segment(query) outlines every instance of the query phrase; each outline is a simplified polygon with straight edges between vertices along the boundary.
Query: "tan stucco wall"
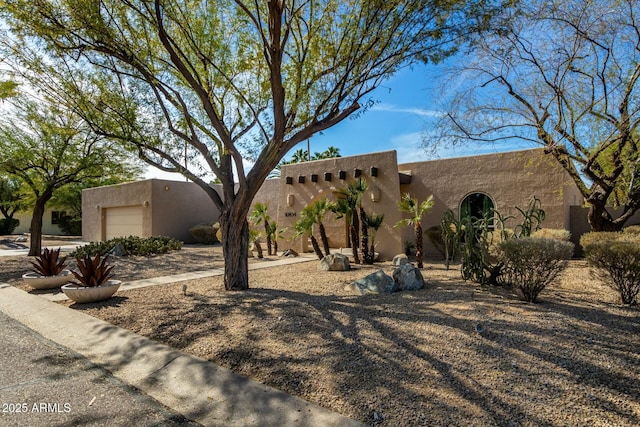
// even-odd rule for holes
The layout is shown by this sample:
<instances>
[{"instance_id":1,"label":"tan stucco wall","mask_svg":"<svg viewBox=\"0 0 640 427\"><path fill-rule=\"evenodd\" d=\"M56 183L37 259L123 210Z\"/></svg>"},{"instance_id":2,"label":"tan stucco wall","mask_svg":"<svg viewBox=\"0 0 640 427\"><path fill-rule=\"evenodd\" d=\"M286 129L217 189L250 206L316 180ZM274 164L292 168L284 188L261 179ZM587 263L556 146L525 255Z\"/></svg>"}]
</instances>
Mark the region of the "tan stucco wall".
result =
<instances>
[{"instance_id":1,"label":"tan stucco wall","mask_svg":"<svg viewBox=\"0 0 640 427\"><path fill-rule=\"evenodd\" d=\"M55 209L47 208L43 216L42 233L49 235L62 235L62 232L57 224L52 224L52 211L64 211L64 209ZM30 233L29 232L31 226L32 212L19 212L14 215L14 218L19 220L20 222L19 226L14 230L14 234Z\"/></svg>"},{"instance_id":2,"label":"tan stucco wall","mask_svg":"<svg viewBox=\"0 0 640 427\"><path fill-rule=\"evenodd\" d=\"M215 222L218 218L218 212L213 203L206 193L194 183L151 179L146 180L83 190L83 239L87 241L100 241L104 239L104 230L105 210L111 207L136 206L143 206L142 231L142 237L147 237L155 235L166 235L188 242L192 240L188 232L191 226L201 223Z\"/></svg>"},{"instance_id":3,"label":"tan stucco wall","mask_svg":"<svg viewBox=\"0 0 640 427\"><path fill-rule=\"evenodd\" d=\"M150 204L152 215L152 235L161 235L174 237L187 243L194 242L188 231L194 225L205 223L213 223L217 221L219 216L219 211L213 202L204 190L194 183L158 180L152 180L152 193Z\"/></svg>"},{"instance_id":4,"label":"tan stucco wall","mask_svg":"<svg viewBox=\"0 0 640 427\"><path fill-rule=\"evenodd\" d=\"M541 201L547 217L542 225L547 228L569 228L569 210L565 203L573 198L577 189L561 166L550 156L545 155L543 149L535 149L521 151L411 163L399 165L399 170L410 172L412 176L411 184L402 186L402 192L408 192L421 201L433 193L435 202L434 208L425 218L423 229L438 224L444 211L451 209L458 215L461 202L469 194L478 192L486 194L493 200L495 208L505 216L512 215L518 219L507 222L507 228L520 223L521 214L514 207L526 208L532 196L537 196ZM428 256L438 254L429 241L424 239Z\"/></svg>"},{"instance_id":5,"label":"tan stucco wall","mask_svg":"<svg viewBox=\"0 0 640 427\"><path fill-rule=\"evenodd\" d=\"M400 196L396 155L394 151L307 162L299 164L283 165L279 195L277 200L279 205L278 220L279 227L288 228L287 237L292 238L294 234L294 225L304 207L316 200L326 196L331 202L335 200L335 190L346 187L347 183L354 180L354 169L360 169L369 186L363 202L366 213L385 214L384 224L376 235L376 249L382 259L389 259L403 251L401 233L392 226L401 219L400 213L396 206ZM345 220L337 220L333 214L329 214L324 224L328 234L330 246L335 249L347 247ZM296 250L306 250L304 239L299 238L279 244L281 248L290 247ZM378 177L372 177L370 169L373 165L378 168ZM339 170L346 171L346 179L342 181L339 177ZM325 172L330 172L333 178L330 182L324 179ZM289 195L293 196L293 204L289 206L286 199ZM379 194L378 201L372 201L371 193ZM312 174L318 174L318 180L315 184L311 179ZM291 185L285 184L288 176L294 178ZM297 182L300 175L305 177L305 183ZM315 237L320 239L317 232Z\"/></svg>"}]
</instances>

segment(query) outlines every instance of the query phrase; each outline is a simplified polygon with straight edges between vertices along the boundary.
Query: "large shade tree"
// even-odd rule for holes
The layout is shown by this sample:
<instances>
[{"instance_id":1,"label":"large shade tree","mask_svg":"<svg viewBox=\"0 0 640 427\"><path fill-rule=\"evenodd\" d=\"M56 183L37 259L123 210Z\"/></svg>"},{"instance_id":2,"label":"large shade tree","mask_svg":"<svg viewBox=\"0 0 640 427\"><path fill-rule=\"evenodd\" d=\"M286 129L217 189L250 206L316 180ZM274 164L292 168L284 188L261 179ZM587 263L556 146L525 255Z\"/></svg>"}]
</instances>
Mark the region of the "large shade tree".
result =
<instances>
[{"instance_id":1,"label":"large shade tree","mask_svg":"<svg viewBox=\"0 0 640 427\"><path fill-rule=\"evenodd\" d=\"M130 153L126 153L116 145L91 131L81 119L71 112L52 105L43 99L32 99L26 96L16 96L11 99L0 120L0 172L21 180L28 192L25 196L34 202L30 230L31 234L29 255L39 255L41 251L41 244L43 217L47 204L58 191L68 185L107 176L134 177L140 170L129 161Z\"/></svg>"},{"instance_id":2,"label":"large shade tree","mask_svg":"<svg viewBox=\"0 0 640 427\"><path fill-rule=\"evenodd\" d=\"M461 141L506 142L514 138L540 145L564 167L574 181L590 208L588 218L592 229L598 231L619 230L640 207L640 160L638 152L640 115L640 21L640 4L634 0L581 1L567 0L544 1L534 0L509 8L495 18L497 31L491 35L487 34L474 45L472 55L461 61L454 74L455 81L446 85L447 89L458 88L456 96L443 98L449 102L439 127L439 138L428 137L427 145L437 141L448 143ZM620 208L614 212L609 207Z\"/></svg>"},{"instance_id":3,"label":"large shade tree","mask_svg":"<svg viewBox=\"0 0 640 427\"><path fill-rule=\"evenodd\" d=\"M247 245L248 227L247 218L252 200L267 176L290 149L315 134L337 124L369 102L368 95L395 71L418 61L438 61L452 52L460 38L485 22L498 1L484 0L394 0L307 0L236 1L92 0L56 1L4 0L2 14L14 33L44 40L54 67L42 67L47 74L62 73L63 84L52 85L50 90L63 89L61 94L98 132L137 147L140 158L162 170L181 173L203 188L219 209L225 262L225 289L246 289L248 285ZM211 172L222 182L222 195L211 188L202 174ZM250 170L244 165L247 159L253 164ZM13 55L24 55L24 46ZM84 72L87 78L76 80Z\"/></svg>"}]
</instances>

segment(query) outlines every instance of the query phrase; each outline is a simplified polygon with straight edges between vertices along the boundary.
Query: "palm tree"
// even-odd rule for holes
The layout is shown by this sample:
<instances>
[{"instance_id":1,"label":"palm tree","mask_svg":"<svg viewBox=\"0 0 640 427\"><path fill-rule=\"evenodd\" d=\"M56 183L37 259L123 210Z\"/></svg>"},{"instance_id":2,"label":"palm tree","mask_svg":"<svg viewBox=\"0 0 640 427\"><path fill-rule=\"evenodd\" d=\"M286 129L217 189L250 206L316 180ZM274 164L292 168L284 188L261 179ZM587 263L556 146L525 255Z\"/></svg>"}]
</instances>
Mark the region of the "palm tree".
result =
<instances>
[{"instance_id":1,"label":"palm tree","mask_svg":"<svg viewBox=\"0 0 640 427\"><path fill-rule=\"evenodd\" d=\"M423 268L423 236L421 222L422 217L434 206L433 195L430 196L420 204L416 198L412 198L409 193L405 193L398 204L399 208L402 212L410 214L410 217L402 220L395 224L394 227L403 226L408 226L413 225L416 239L416 255L418 268Z\"/></svg>"},{"instance_id":2,"label":"palm tree","mask_svg":"<svg viewBox=\"0 0 640 427\"><path fill-rule=\"evenodd\" d=\"M384 218L384 214L379 215L375 214L367 215L367 228L371 230L370 237L371 237L370 242L370 252L375 258L375 237L377 232L381 226L383 222Z\"/></svg>"},{"instance_id":3,"label":"palm tree","mask_svg":"<svg viewBox=\"0 0 640 427\"><path fill-rule=\"evenodd\" d=\"M250 220L257 226L261 221L264 225L266 239L267 251L269 257L272 253L271 246L272 248L271 235L269 232L269 222L271 218L268 213L268 204L259 202L254 205L254 207L250 216Z\"/></svg>"},{"instance_id":4,"label":"palm tree","mask_svg":"<svg viewBox=\"0 0 640 427\"><path fill-rule=\"evenodd\" d=\"M302 236L308 234L312 244L314 251L320 260L324 257L317 240L313 235L313 226L315 222L315 215L311 209L307 205L301 212L301 216L299 220L295 223L296 237Z\"/></svg>"},{"instance_id":5,"label":"palm tree","mask_svg":"<svg viewBox=\"0 0 640 427\"><path fill-rule=\"evenodd\" d=\"M250 228L249 231L249 244L253 243L258 255L258 258L261 259L263 258L263 251L260 242L260 233L257 229Z\"/></svg>"},{"instance_id":6,"label":"palm tree","mask_svg":"<svg viewBox=\"0 0 640 427\"><path fill-rule=\"evenodd\" d=\"M333 207L333 203L329 202L326 197L316 201L308 206L314 219L314 223L318 225L320 235L325 255L330 255L330 250L328 240L323 222L328 212L332 211Z\"/></svg>"},{"instance_id":7,"label":"palm tree","mask_svg":"<svg viewBox=\"0 0 640 427\"><path fill-rule=\"evenodd\" d=\"M363 256L363 264L373 264L374 258L374 254L369 250L368 237L368 228L367 224L368 222L367 215L363 207L362 202L365 193L368 188L368 184L364 178L359 178L359 179L348 184L348 191L352 194L355 201L358 217L359 215L359 222L361 230L361 249Z\"/></svg>"},{"instance_id":8,"label":"palm tree","mask_svg":"<svg viewBox=\"0 0 640 427\"><path fill-rule=\"evenodd\" d=\"M362 207L362 200L364 192L367 190L368 186L366 182L362 177L357 180L349 183L346 188L337 190L337 200L332 210L336 213L336 217L339 219L344 217L348 225L349 229L350 246L351 246L355 263L360 264L360 259L358 253L358 243L360 239L359 231L361 224L361 218L366 216ZM367 246L368 242L368 233L367 228L363 223L362 227L363 235L363 256L366 257L369 251Z\"/></svg>"}]
</instances>

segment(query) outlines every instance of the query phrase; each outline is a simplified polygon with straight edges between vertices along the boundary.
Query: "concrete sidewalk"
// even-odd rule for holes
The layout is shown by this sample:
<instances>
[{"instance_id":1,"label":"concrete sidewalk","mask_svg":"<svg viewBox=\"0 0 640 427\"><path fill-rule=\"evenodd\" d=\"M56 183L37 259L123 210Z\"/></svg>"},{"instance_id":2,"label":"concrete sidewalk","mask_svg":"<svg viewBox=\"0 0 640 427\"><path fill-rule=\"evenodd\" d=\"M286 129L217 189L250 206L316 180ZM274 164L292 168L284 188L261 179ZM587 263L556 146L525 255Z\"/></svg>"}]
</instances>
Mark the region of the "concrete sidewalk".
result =
<instances>
[{"instance_id":1,"label":"concrete sidewalk","mask_svg":"<svg viewBox=\"0 0 640 427\"><path fill-rule=\"evenodd\" d=\"M110 425L191 425L182 416L206 426L357 426L363 425L326 409L240 376L231 371L90 316L5 284L0 284L0 311L11 319L7 322L1 317L4 336L8 336L9 349L0 358L0 370L3 379L0 383L0 404L27 403L27 407L35 402L56 403L64 411L64 403L70 403L70 412L62 414L1 414L0 424L37 426L54 425L106 425L95 420L107 420ZM34 348L51 348L63 356L48 356L45 351L30 351ZM114 386L100 391L100 384L105 381ZM62 380L60 388L52 383L55 378ZM69 361L55 366L59 358Z\"/></svg>"}]
</instances>

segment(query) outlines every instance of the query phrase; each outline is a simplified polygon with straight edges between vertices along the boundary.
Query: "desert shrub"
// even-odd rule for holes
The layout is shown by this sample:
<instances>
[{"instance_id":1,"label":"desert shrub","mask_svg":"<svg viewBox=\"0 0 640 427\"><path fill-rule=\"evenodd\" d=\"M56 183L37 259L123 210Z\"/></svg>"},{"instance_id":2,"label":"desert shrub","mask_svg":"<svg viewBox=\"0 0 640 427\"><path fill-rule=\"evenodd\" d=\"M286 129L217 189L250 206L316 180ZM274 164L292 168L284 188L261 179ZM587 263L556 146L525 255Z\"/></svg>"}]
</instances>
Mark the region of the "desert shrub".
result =
<instances>
[{"instance_id":1,"label":"desert shrub","mask_svg":"<svg viewBox=\"0 0 640 427\"><path fill-rule=\"evenodd\" d=\"M518 289L523 299L529 302L536 302L540 292L556 278L567 266L567 260L571 258L574 247L573 243L555 239L545 238L524 237L519 239L510 239L500 242L497 246L499 250L496 255L503 264L502 274L505 281Z\"/></svg>"},{"instance_id":2,"label":"desert shrub","mask_svg":"<svg viewBox=\"0 0 640 427\"><path fill-rule=\"evenodd\" d=\"M594 268L593 273L614 290L618 292L622 303L633 305L637 304L637 296L640 291L640 244L637 240L626 238L623 233L612 233L614 238L607 240L601 237L594 240L590 234L603 234L601 233L586 233L581 240L587 262Z\"/></svg>"},{"instance_id":3,"label":"desert shrub","mask_svg":"<svg viewBox=\"0 0 640 427\"><path fill-rule=\"evenodd\" d=\"M442 230L441 226L437 225L428 228L425 232L425 234L430 241L436 249L443 257L443 260L446 256L446 252L444 239L442 234Z\"/></svg>"},{"instance_id":4,"label":"desert shrub","mask_svg":"<svg viewBox=\"0 0 640 427\"><path fill-rule=\"evenodd\" d=\"M570 230L563 229L541 228L531 234L531 237L552 239L564 241L569 241L571 236Z\"/></svg>"},{"instance_id":5,"label":"desert shrub","mask_svg":"<svg viewBox=\"0 0 640 427\"><path fill-rule=\"evenodd\" d=\"M61 217L58 225L60 229L64 234L72 236L80 236L82 233L82 217L76 217L68 215L65 215Z\"/></svg>"},{"instance_id":6,"label":"desert shrub","mask_svg":"<svg viewBox=\"0 0 640 427\"><path fill-rule=\"evenodd\" d=\"M71 253L70 256L76 258L88 256L105 255L112 251L116 245L120 244L127 256L146 256L158 254L163 254L173 250L180 250L184 242L165 236L155 236L147 238L143 238L135 236L120 237L109 240L105 242L93 242L87 245L81 246Z\"/></svg>"},{"instance_id":7,"label":"desert shrub","mask_svg":"<svg viewBox=\"0 0 640 427\"><path fill-rule=\"evenodd\" d=\"M623 232L624 233L631 234L640 236L640 225L634 225L626 227L622 230Z\"/></svg>"},{"instance_id":8,"label":"desert shrub","mask_svg":"<svg viewBox=\"0 0 640 427\"><path fill-rule=\"evenodd\" d=\"M219 225L217 224L200 224L193 227L189 229L189 234L194 238L197 243L209 245L219 243L219 241L217 237L217 233L219 229Z\"/></svg>"},{"instance_id":9,"label":"desert shrub","mask_svg":"<svg viewBox=\"0 0 640 427\"><path fill-rule=\"evenodd\" d=\"M5 235L12 234L17 227L19 226L20 222L18 219L12 218L4 218L0 219L0 235Z\"/></svg>"},{"instance_id":10,"label":"desert shrub","mask_svg":"<svg viewBox=\"0 0 640 427\"><path fill-rule=\"evenodd\" d=\"M632 238L632 234L624 235L620 232L590 232L582 235L580 239L580 243L583 248L591 244L599 242L614 241L628 239Z\"/></svg>"}]
</instances>

